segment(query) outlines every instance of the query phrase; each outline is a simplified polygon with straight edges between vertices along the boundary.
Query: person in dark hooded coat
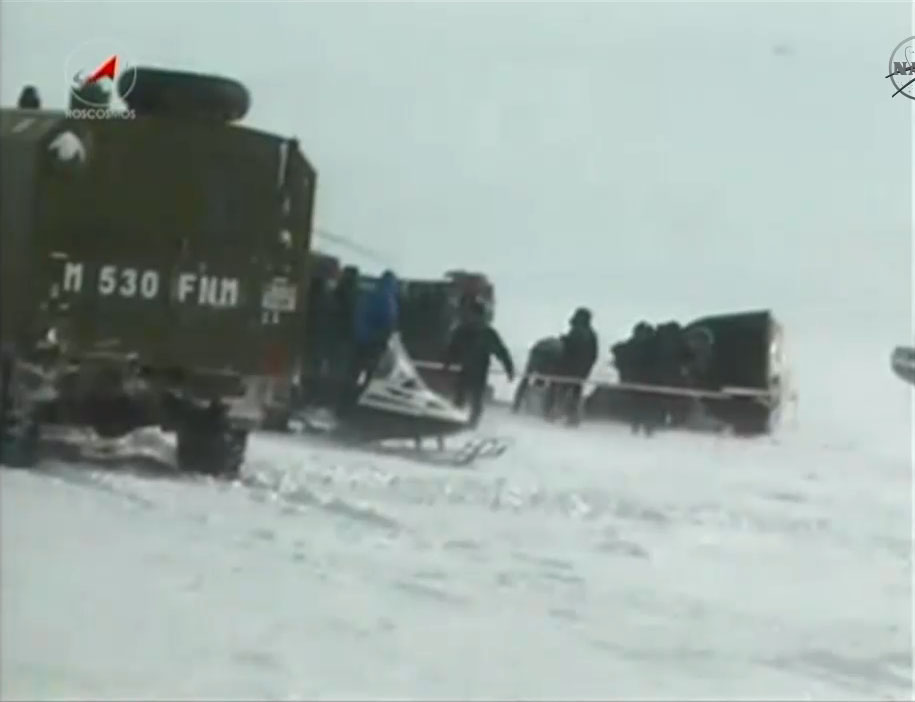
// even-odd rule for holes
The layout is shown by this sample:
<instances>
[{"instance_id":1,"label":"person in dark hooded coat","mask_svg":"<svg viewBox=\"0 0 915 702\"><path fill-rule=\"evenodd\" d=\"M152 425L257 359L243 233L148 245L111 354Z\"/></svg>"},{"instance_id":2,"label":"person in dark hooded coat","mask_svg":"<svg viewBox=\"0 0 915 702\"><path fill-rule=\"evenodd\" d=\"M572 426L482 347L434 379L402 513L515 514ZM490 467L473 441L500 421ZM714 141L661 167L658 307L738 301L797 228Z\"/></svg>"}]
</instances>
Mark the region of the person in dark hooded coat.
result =
<instances>
[{"instance_id":1,"label":"person in dark hooded coat","mask_svg":"<svg viewBox=\"0 0 915 702\"><path fill-rule=\"evenodd\" d=\"M598 338L591 325L592 316L590 310L581 306L575 312L570 320L570 330L561 337L563 349L560 365L560 374L571 379L563 384L561 389L566 416L569 424L577 424L580 420L581 399L585 380L589 377L598 356Z\"/></svg>"},{"instance_id":2,"label":"person in dark hooded coat","mask_svg":"<svg viewBox=\"0 0 915 702\"><path fill-rule=\"evenodd\" d=\"M359 292L358 285L358 269L353 266L345 266L327 300L328 311L327 332L327 357L326 361L328 384L337 398L336 402L340 403L349 390L349 379L355 372L354 368L356 349L355 333L357 300Z\"/></svg>"},{"instance_id":3,"label":"person in dark hooded coat","mask_svg":"<svg viewBox=\"0 0 915 702\"><path fill-rule=\"evenodd\" d=\"M328 391L327 378L329 360L332 354L330 345L329 326L331 312L329 284L326 278L316 276L311 279L306 310L306 325L305 362L302 375L302 380L308 396L320 403L326 400Z\"/></svg>"},{"instance_id":4,"label":"person in dark hooded coat","mask_svg":"<svg viewBox=\"0 0 915 702\"><path fill-rule=\"evenodd\" d=\"M688 374L687 370L690 358L690 351L685 339L681 325L674 320L658 326L656 331L657 355L654 381L660 385L673 388L685 388L688 384ZM657 399L659 404L662 425L682 423L688 413L691 402L688 397L666 394L660 394Z\"/></svg>"},{"instance_id":5,"label":"person in dark hooded coat","mask_svg":"<svg viewBox=\"0 0 915 702\"><path fill-rule=\"evenodd\" d=\"M655 327L642 320L633 329L630 339L615 345L611 349L619 375L620 381L625 384L649 385L657 384L658 349ZM640 389L627 392L626 401L631 428L633 433L643 432L646 436L652 435L657 428L663 424L664 407L662 399L657 394Z\"/></svg>"},{"instance_id":6,"label":"person in dark hooded coat","mask_svg":"<svg viewBox=\"0 0 915 702\"><path fill-rule=\"evenodd\" d=\"M455 396L455 403L463 408L469 398L471 409L470 424L476 427L481 417L491 356L495 356L501 362L510 381L514 380L514 366L511 356L497 331L486 321L485 308L481 301L475 300L470 304L467 317L458 325L453 334L446 353L446 368L450 369L456 362L460 364Z\"/></svg>"}]
</instances>

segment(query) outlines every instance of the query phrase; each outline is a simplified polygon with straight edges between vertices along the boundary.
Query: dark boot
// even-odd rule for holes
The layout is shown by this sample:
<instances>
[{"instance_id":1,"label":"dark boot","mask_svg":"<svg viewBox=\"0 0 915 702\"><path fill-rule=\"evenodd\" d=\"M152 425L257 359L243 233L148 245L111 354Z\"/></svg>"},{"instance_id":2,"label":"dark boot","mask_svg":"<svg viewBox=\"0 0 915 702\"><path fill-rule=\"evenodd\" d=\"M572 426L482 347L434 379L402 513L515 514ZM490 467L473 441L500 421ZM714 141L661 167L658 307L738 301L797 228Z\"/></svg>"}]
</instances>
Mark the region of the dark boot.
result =
<instances>
[{"instance_id":1,"label":"dark boot","mask_svg":"<svg viewBox=\"0 0 915 702\"><path fill-rule=\"evenodd\" d=\"M524 375L521 379L515 393L512 408L512 413L518 413L520 410L526 396L529 384L529 379L528 375Z\"/></svg>"},{"instance_id":2,"label":"dark boot","mask_svg":"<svg viewBox=\"0 0 915 702\"><path fill-rule=\"evenodd\" d=\"M470 399L471 405L470 426L475 428L477 427L482 416L485 391L485 386L481 388L475 387L471 389Z\"/></svg>"}]
</instances>

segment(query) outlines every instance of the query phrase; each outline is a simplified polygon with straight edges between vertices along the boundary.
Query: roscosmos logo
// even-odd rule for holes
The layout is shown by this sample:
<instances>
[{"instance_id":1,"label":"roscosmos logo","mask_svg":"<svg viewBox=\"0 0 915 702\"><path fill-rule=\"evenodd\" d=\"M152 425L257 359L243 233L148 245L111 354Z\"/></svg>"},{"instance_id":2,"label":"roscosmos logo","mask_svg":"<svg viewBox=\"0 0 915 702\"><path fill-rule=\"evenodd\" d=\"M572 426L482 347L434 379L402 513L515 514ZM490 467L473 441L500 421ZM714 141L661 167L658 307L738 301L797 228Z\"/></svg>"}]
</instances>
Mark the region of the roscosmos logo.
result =
<instances>
[{"instance_id":1,"label":"roscosmos logo","mask_svg":"<svg viewBox=\"0 0 915 702\"><path fill-rule=\"evenodd\" d=\"M65 79L71 96L69 113L71 117L94 119L107 118L130 118L134 116L131 110L116 111L112 106L112 98L118 94L124 100L136 86L137 74L136 66L129 57L129 53L118 42L107 39L96 39L82 42L66 58L64 67Z\"/></svg>"}]
</instances>

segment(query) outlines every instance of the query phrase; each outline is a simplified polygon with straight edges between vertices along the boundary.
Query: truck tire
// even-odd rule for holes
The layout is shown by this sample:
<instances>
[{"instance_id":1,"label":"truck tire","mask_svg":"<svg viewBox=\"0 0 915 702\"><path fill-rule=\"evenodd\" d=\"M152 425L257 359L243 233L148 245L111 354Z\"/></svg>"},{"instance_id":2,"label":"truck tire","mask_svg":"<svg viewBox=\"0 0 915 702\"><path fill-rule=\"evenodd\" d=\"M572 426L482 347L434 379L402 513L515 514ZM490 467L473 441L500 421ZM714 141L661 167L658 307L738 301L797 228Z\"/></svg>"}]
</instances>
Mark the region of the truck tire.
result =
<instances>
[{"instance_id":1,"label":"truck tire","mask_svg":"<svg viewBox=\"0 0 915 702\"><path fill-rule=\"evenodd\" d=\"M239 477L246 452L248 433L245 429L233 425L228 419L225 406L213 401L208 407L199 407L187 405L181 410L179 423L176 429L177 447L176 456L179 470L184 473L209 475L232 480Z\"/></svg>"},{"instance_id":2,"label":"truck tire","mask_svg":"<svg viewBox=\"0 0 915 702\"><path fill-rule=\"evenodd\" d=\"M15 468L32 468L38 463L39 445L41 438L41 426L33 417L23 417L17 422L12 422L8 416L3 421L0 436L0 465Z\"/></svg>"},{"instance_id":3,"label":"truck tire","mask_svg":"<svg viewBox=\"0 0 915 702\"><path fill-rule=\"evenodd\" d=\"M268 408L265 412L264 419L262 425L265 430L285 433L289 431L289 427L291 416L290 410L283 408Z\"/></svg>"},{"instance_id":4,"label":"truck tire","mask_svg":"<svg viewBox=\"0 0 915 702\"><path fill-rule=\"evenodd\" d=\"M0 464L10 467L23 468L33 467L37 463L41 429L41 425L34 413L28 411L16 397L14 376L16 360L12 355L4 354L0 371Z\"/></svg>"},{"instance_id":5,"label":"truck tire","mask_svg":"<svg viewBox=\"0 0 915 702\"><path fill-rule=\"evenodd\" d=\"M214 476L233 480L239 477L244 459L247 442L247 432L241 429L227 428L181 426L177 432L177 452L178 468L182 473Z\"/></svg>"},{"instance_id":6,"label":"truck tire","mask_svg":"<svg viewBox=\"0 0 915 702\"><path fill-rule=\"evenodd\" d=\"M145 67L139 67L134 71L125 71L118 80L118 93L130 108L140 115L152 114L202 118L226 122L241 120L247 113L250 106L250 96L246 87L238 81L223 77Z\"/></svg>"}]
</instances>

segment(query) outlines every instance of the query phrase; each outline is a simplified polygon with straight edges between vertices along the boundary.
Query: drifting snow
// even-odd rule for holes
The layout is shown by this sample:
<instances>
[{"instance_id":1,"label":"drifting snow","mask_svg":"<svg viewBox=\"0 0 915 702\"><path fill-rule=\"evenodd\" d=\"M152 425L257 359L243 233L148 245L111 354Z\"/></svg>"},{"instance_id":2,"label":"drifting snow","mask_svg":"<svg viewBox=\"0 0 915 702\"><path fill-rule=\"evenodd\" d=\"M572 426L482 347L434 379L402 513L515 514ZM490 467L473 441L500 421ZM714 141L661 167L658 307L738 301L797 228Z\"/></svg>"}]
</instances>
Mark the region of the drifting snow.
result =
<instances>
[{"instance_id":1,"label":"drifting snow","mask_svg":"<svg viewBox=\"0 0 915 702\"><path fill-rule=\"evenodd\" d=\"M434 468L396 458L310 444L306 438L254 436L244 480L233 485L193 479L154 479L50 464L37 472L4 471L2 475L2 694L12 697L410 698L831 697L905 698L911 694L910 476L904 457L888 460L786 431L780 440L747 441L672 434L646 441L615 427L586 426L574 431L493 411L487 416L488 428L517 438L515 449L496 462L461 471Z\"/></svg>"}]
</instances>

